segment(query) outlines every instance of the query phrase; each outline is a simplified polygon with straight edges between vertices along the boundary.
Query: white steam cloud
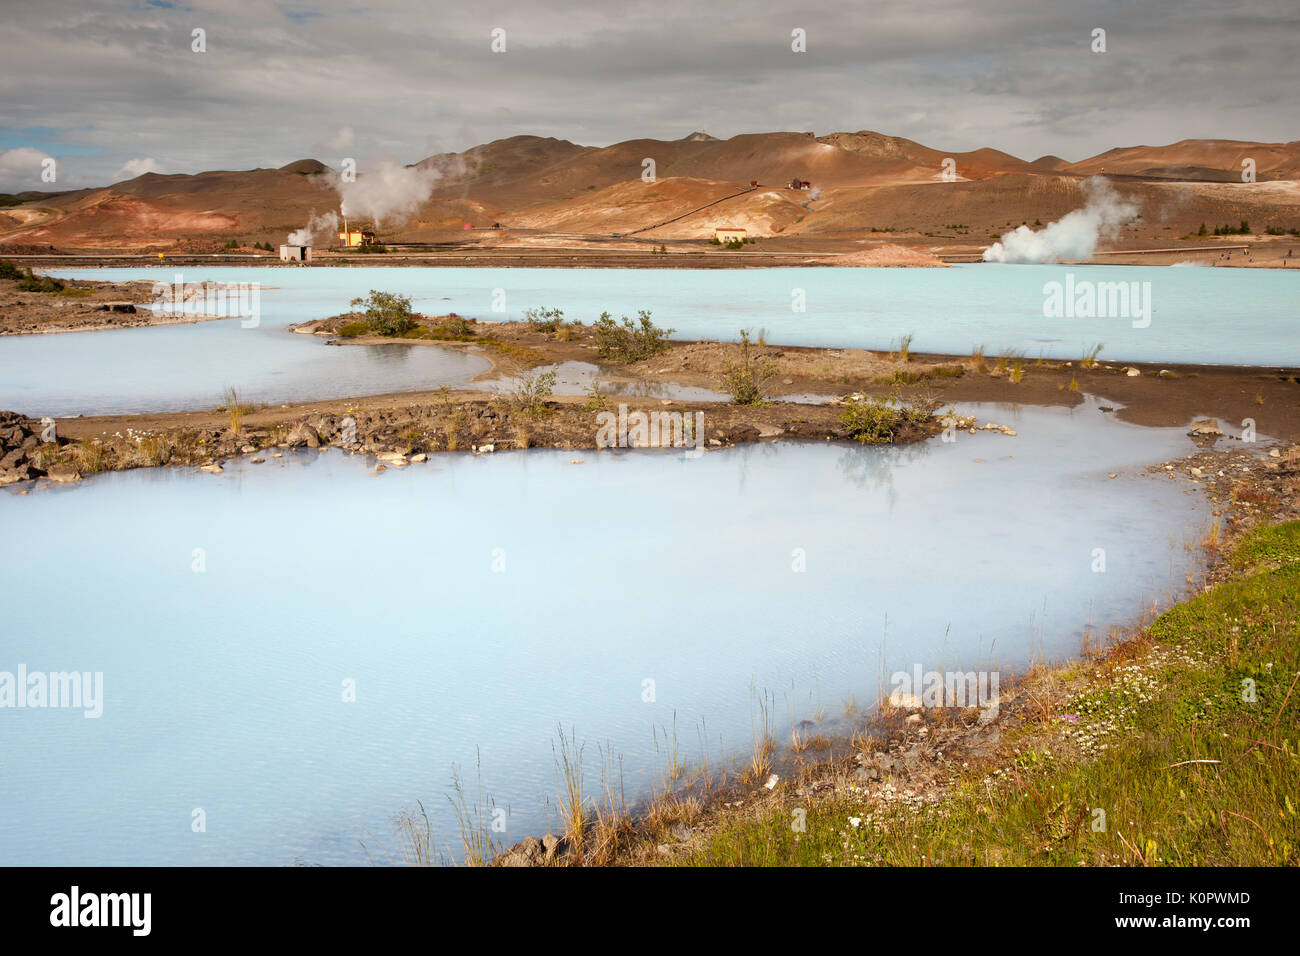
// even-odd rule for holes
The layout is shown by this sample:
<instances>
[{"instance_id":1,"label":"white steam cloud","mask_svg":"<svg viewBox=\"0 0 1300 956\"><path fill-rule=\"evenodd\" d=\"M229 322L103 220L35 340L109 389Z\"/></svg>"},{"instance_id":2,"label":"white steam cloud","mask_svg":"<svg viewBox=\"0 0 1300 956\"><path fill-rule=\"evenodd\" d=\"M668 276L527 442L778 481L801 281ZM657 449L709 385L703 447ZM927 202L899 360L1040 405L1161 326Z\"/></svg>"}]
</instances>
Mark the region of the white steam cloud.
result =
<instances>
[{"instance_id":1,"label":"white steam cloud","mask_svg":"<svg viewBox=\"0 0 1300 956\"><path fill-rule=\"evenodd\" d=\"M1098 175L1082 182L1081 190L1086 200L1084 207L1073 211L1037 232L1024 225L1002 236L1001 240L984 250L982 258L987 262L1012 263L1046 263L1069 259L1087 259L1094 253L1099 238L1113 236L1121 225L1138 213L1136 204L1121 198L1108 181Z\"/></svg>"},{"instance_id":2,"label":"white steam cloud","mask_svg":"<svg viewBox=\"0 0 1300 956\"><path fill-rule=\"evenodd\" d=\"M343 219L349 220L350 227L372 224L377 228L400 226L425 203L440 180L463 171L465 165L458 158L454 160L428 161L417 165L405 166L385 157L375 162L367 162L353 179L347 180L336 170L322 177L323 184L335 189L340 197L340 210L319 215L313 212L307 225L289 235L287 242L292 245L312 245L314 236L337 231ZM339 134L351 134L351 130L345 127Z\"/></svg>"},{"instance_id":3,"label":"white steam cloud","mask_svg":"<svg viewBox=\"0 0 1300 956\"><path fill-rule=\"evenodd\" d=\"M312 214L306 226L289 234L286 242L290 245L297 245L301 246L314 245L313 237L322 232L337 232L339 222L338 215L332 211L321 215Z\"/></svg>"},{"instance_id":4,"label":"white steam cloud","mask_svg":"<svg viewBox=\"0 0 1300 956\"><path fill-rule=\"evenodd\" d=\"M445 174L434 166L404 166L386 159L368 167L351 182L336 181L336 185L342 197L341 212L348 219L372 219L376 226L400 224L410 217L429 197L436 184Z\"/></svg>"}]
</instances>

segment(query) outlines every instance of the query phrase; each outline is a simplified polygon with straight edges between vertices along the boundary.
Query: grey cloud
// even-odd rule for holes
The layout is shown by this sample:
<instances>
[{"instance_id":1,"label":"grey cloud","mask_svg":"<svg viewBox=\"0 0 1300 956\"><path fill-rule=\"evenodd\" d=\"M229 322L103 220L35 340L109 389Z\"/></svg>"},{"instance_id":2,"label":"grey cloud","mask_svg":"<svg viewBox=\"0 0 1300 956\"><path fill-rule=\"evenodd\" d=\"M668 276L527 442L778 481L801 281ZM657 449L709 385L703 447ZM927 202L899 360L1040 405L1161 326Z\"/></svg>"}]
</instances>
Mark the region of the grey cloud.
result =
<instances>
[{"instance_id":1,"label":"grey cloud","mask_svg":"<svg viewBox=\"0 0 1300 956\"><path fill-rule=\"evenodd\" d=\"M292 3L198 0L169 10L119 1L88 10L57 0L8 10L0 126L55 128L70 151L60 158L66 186L108 182L129 160L148 155L168 172L275 165L323 151L342 126L356 130L350 152L362 158L391 152L407 161L518 133L558 136L597 146L632 138L677 138L697 128L722 136L776 129L830 131L872 128L954 151L993 146L1031 159L1048 152L1075 159L1115 146L1201 137L1290 140L1300 69L1292 49L1300 14L1293 3L1265 0L1231 6L1207 0L1148 0L1140 4L1101 0L1056 4L1015 0L924 0L887 7L847 2L701 4L679 0L642 4L485 2ZM1087 52L1093 26L1107 29L1109 53ZM808 53L790 53L790 30L807 29ZM507 29L508 53L490 52L490 29ZM206 29L208 53L190 52L190 30ZM0 189L41 187L7 181Z\"/></svg>"}]
</instances>

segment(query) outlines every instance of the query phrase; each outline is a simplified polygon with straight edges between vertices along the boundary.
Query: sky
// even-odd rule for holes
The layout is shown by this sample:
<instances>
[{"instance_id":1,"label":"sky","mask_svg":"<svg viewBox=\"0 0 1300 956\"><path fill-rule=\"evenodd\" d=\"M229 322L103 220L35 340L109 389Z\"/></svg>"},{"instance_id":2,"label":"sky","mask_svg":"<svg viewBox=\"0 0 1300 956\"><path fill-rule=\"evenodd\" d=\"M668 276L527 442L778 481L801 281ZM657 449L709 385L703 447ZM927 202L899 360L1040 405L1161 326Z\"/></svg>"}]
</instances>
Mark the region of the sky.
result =
<instances>
[{"instance_id":1,"label":"sky","mask_svg":"<svg viewBox=\"0 0 1300 956\"><path fill-rule=\"evenodd\" d=\"M990 145L1029 160L1049 153L1076 161L1117 146L1165 144L1187 138L1294 141L1300 108L1300 1L1070 0L836 0L658 0L591 3L566 0L259 2L252 0L102 0L88 2L0 0L0 192L65 189L107 184L147 172L178 173L277 166L309 156L337 167L344 158L415 160L526 132L600 146L635 138L677 139L699 130L723 138L746 132L875 130L955 153ZM1096 29L1105 30L1105 52L1094 52ZM504 51L493 51L493 30L504 31ZM803 52L792 49L796 29L806 38Z\"/></svg>"}]
</instances>

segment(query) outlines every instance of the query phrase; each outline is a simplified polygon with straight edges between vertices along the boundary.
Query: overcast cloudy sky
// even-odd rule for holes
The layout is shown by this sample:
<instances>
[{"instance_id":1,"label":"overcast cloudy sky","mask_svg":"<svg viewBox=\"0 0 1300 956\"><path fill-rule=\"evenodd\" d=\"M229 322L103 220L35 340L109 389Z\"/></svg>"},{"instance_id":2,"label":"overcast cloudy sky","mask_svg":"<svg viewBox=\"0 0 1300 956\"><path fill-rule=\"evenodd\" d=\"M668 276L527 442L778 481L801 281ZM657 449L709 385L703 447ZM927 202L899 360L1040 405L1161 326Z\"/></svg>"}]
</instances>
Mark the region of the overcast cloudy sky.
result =
<instances>
[{"instance_id":1,"label":"overcast cloudy sky","mask_svg":"<svg viewBox=\"0 0 1300 956\"><path fill-rule=\"evenodd\" d=\"M1030 159L1050 152L1075 161L1114 146L1165 143L1192 137L1285 141L1300 138L1299 1L1229 2L1193 0L979 0L836 0L656 0L589 3L572 0L419 0L284 2L241 0L104 0L94 3L3 1L0 51L0 191L96 186L153 170L170 173L280 165L309 155L336 166L341 159L389 156L405 161L526 132L598 146L638 137L673 139L701 129L721 138L752 131L882 131L953 152L991 145ZM57 184L41 182L41 159L57 159ZM1107 53L1091 52L1093 28L1105 28ZM491 52L493 28L505 29L505 53ZM807 52L790 50L795 28L806 31ZM206 52L193 52L195 29L205 30Z\"/></svg>"}]
</instances>

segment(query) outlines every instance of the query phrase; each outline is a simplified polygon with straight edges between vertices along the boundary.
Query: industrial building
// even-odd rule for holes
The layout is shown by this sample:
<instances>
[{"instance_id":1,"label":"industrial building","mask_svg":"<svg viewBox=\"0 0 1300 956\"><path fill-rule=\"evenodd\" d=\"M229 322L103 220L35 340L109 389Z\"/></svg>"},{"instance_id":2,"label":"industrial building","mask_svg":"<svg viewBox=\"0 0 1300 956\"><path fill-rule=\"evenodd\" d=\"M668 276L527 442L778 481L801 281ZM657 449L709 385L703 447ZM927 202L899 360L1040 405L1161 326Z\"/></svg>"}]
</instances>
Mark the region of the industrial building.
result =
<instances>
[{"instance_id":1,"label":"industrial building","mask_svg":"<svg viewBox=\"0 0 1300 956\"><path fill-rule=\"evenodd\" d=\"M747 232L744 228L725 226L715 227L713 238L720 243L737 242L735 241L744 242L747 237Z\"/></svg>"},{"instance_id":2,"label":"industrial building","mask_svg":"<svg viewBox=\"0 0 1300 956\"><path fill-rule=\"evenodd\" d=\"M279 248L279 256L281 261L290 262L310 262L312 259L312 247L309 245L299 245L281 244Z\"/></svg>"},{"instance_id":3,"label":"industrial building","mask_svg":"<svg viewBox=\"0 0 1300 956\"><path fill-rule=\"evenodd\" d=\"M345 248L353 248L374 243L376 236L374 232L368 229L356 230L346 230L338 232L338 246Z\"/></svg>"}]
</instances>

